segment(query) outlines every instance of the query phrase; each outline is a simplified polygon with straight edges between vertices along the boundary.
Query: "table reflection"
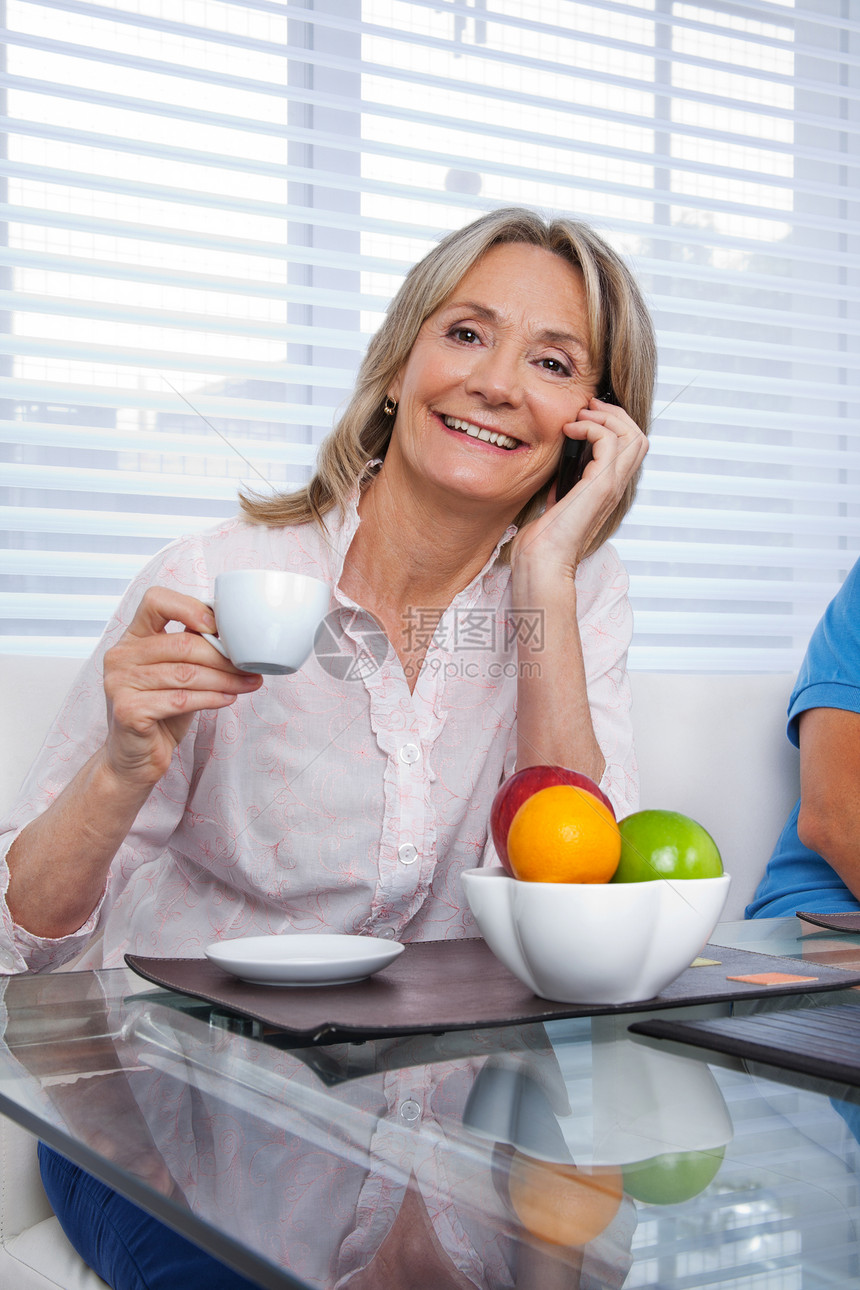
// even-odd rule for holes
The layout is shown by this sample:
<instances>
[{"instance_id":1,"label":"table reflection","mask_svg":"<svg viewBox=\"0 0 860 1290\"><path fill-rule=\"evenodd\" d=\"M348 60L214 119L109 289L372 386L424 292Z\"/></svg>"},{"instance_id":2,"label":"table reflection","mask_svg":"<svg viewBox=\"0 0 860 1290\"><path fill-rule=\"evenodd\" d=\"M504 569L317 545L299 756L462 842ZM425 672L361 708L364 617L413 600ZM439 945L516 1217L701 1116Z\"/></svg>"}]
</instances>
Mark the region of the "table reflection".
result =
<instances>
[{"instance_id":1,"label":"table reflection","mask_svg":"<svg viewBox=\"0 0 860 1290\"><path fill-rule=\"evenodd\" d=\"M729 1253L755 1261L762 1240L743 1228L755 1222L773 1243L787 1221L804 1224L802 1241L823 1264L857 1267L853 1163L810 1140L808 1124L832 1136L841 1117L817 1095L814 1116L793 1123L786 1113L794 1092L750 1073L729 1073L627 1033L628 1016L297 1049L284 1036L160 991L125 994L126 975L115 972L6 981L10 1016L0 1070L5 1091L17 1075L20 1102L166 1199L181 1231L185 1215L210 1225L310 1287L393 1290L408 1286L607 1290L626 1285L723 1284ZM683 1252L688 1244L715 1272L688 1283ZM649 1280L647 1256L661 1250L659 1281ZM794 1256L771 1243L770 1261Z\"/></svg>"},{"instance_id":2,"label":"table reflection","mask_svg":"<svg viewBox=\"0 0 860 1290\"><path fill-rule=\"evenodd\" d=\"M464 1120L469 1097L486 1066L505 1054L525 1067L561 1111L568 1104L564 1081L543 1026L293 1050L260 1040L259 1030L214 1014L209 1024L154 997L118 998L100 986L112 974L94 974L84 996L60 976L27 983L31 1007L17 1008L5 1034L7 1058L39 1080L42 1116L161 1195L252 1248L308 1285L366 1290L419 1284L437 1287L622 1286L629 1267L635 1208L621 1196L594 1230L548 1232L522 1202L541 1186L511 1142L474 1132ZM7 1000L19 983L9 981Z\"/></svg>"}]
</instances>

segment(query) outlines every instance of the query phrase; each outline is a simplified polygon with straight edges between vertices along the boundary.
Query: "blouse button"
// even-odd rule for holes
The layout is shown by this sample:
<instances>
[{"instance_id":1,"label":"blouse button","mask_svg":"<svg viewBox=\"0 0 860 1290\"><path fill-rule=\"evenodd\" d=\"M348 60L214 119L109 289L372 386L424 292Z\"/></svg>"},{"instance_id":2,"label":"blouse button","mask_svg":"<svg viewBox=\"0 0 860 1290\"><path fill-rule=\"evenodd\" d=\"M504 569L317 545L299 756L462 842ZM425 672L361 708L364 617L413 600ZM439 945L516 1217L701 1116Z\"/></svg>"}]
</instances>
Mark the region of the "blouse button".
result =
<instances>
[{"instance_id":1,"label":"blouse button","mask_svg":"<svg viewBox=\"0 0 860 1290\"><path fill-rule=\"evenodd\" d=\"M382 938L390 940L393 940L395 936L395 930L391 927L380 928L377 934Z\"/></svg>"},{"instance_id":2,"label":"blouse button","mask_svg":"<svg viewBox=\"0 0 860 1290\"><path fill-rule=\"evenodd\" d=\"M416 744L408 743L403 746L400 750L399 755L402 761L407 764L412 764L418 761L420 757L420 750Z\"/></svg>"},{"instance_id":3,"label":"blouse button","mask_svg":"<svg viewBox=\"0 0 860 1290\"><path fill-rule=\"evenodd\" d=\"M414 1123L421 1117L421 1107L416 1101L410 1098L403 1101L400 1107L400 1115L403 1120L408 1123Z\"/></svg>"},{"instance_id":4,"label":"blouse button","mask_svg":"<svg viewBox=\"0 0 860 1290\"><path fill-rule=\"evenodd\" d=\"M417 847L410 843L403 843L398 849L398 855L400 862L406 865L412 864L416 859L418 855Z\"/></svg>"}]
</instances>

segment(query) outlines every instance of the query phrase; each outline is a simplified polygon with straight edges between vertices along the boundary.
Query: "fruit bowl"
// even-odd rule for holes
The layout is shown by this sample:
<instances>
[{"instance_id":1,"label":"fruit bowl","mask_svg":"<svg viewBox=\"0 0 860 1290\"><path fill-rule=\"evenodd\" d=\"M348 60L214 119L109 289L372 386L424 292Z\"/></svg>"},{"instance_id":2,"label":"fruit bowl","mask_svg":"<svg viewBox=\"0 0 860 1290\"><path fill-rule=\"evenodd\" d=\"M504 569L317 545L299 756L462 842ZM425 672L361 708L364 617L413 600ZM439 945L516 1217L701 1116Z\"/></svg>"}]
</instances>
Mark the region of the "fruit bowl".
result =
<instances>
[{"instance_id":1,"label":"fruit bowl","mask_svg":"<svg viewBox=\"0 0 860 1290\"><path fill-rule=\"evenodd\" d=\"M702 950L719 919L728 894L730 876L643 882L590 884L525 882L509 877L502 868L470 869L461 874L466 898L481 935L501 962L538 996L557 1002L616 1005L652 999L683 971Z\"/></svg>"}]
</instances>

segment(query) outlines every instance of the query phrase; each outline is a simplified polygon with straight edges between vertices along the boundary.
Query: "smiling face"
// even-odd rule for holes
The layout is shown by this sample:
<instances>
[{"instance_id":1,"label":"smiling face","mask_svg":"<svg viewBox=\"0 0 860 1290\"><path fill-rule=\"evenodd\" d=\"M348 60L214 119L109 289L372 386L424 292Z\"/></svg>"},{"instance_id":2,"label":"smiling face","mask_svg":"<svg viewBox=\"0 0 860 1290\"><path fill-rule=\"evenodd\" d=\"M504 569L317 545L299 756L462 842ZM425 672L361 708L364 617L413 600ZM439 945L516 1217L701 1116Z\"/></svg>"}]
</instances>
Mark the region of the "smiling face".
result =
<instances>
[{"instance_id":1,"label":"smiling face","mask_svg":"<svg viewBox=\"0 0 860 1290\"><path fill-rule=\"evenodd\" d=\"M468 272L445 303L424 322L406 363L389 392L399 405L386 464L403 470L413 486L496 504L512 518L551 477L558 465L565 423L572 422L595 393L598 376L587 350L588 322L583 276L564 259L539 247L516 243L494 246Z\"/></svg>"}]
</instances>

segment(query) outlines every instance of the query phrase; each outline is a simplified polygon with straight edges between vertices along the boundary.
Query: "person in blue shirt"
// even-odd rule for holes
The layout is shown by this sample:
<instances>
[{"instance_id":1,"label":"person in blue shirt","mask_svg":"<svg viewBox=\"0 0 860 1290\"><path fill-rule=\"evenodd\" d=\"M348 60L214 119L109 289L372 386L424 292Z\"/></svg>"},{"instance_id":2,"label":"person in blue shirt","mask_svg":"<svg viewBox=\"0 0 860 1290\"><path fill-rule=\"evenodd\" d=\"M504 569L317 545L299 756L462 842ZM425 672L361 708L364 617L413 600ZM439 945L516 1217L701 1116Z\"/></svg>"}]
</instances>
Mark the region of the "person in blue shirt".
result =
<instances>
[{"instance_id":1,"label":"person in blue shirt","mask_svg":"<svg viewBox=\"0 0 860 1290\"><path fill-rule=\"evenodd\" d=\"M860 911L860 564L858 560L814 631L788 707L788 738L800 749L801 796L785 826L755 896L746 910L746 918L790 916L798 910L823 913Z\"/></svg>"}]
</instances>

